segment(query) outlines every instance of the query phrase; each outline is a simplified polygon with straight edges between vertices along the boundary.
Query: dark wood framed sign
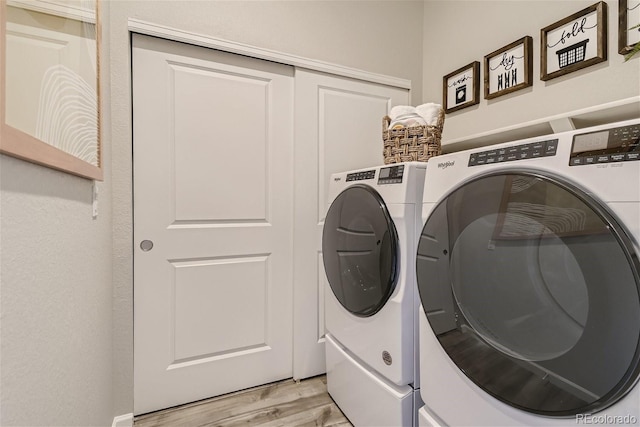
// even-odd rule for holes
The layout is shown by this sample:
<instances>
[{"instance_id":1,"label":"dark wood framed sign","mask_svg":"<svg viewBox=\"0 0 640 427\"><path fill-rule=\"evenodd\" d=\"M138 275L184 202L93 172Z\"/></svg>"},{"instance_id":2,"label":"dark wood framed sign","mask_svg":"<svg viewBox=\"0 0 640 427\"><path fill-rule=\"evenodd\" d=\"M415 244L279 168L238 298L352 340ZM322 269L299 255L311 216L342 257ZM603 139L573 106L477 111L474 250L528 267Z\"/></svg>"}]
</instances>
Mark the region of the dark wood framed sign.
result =
<instances>
[{"instance_id":1,"label":"dark wood framed sign","mask_svg":"<svg viewBox=\"0 0 640 427\"><path fill-rule=\"evenodd\" d=\"M631 51L634 45L640 42L640 19L640 0L618 0L619 9L618 10L618 53L625 55Z\"/></svg>"},{"instance_id":2,"label":"dark wood framed sign","mask_svg":"<svg viewBox=\"0 0 640 427\"><path fill-rule=\"evenodd\" d=\"M607 60L607 4L601 1L542 29L541 34L541 80L546 81Z\"/></svg>"},{"instance_id":3,"label":"dark wood framed sign","mask_svg":"<svg viewBox=\"0 0 640 427\"><path fill-rule=\"evenodd\" d=\"M495 98L521 89L532 85L532 37L526 36L489 54L484 57L484 99L490 99Z\"/></svg>"},{"instance_id":4,"label":"dark wood framed sign","mask_svg":"<svg viewBox=\"0 0 640 427\"><path fill-rule=\"evenodd\" d=\"M450 113L479 103L479 83L480 63L475 61L450 73L443 77L443 104L446 113Z\"/></svg>"}]
</instances>

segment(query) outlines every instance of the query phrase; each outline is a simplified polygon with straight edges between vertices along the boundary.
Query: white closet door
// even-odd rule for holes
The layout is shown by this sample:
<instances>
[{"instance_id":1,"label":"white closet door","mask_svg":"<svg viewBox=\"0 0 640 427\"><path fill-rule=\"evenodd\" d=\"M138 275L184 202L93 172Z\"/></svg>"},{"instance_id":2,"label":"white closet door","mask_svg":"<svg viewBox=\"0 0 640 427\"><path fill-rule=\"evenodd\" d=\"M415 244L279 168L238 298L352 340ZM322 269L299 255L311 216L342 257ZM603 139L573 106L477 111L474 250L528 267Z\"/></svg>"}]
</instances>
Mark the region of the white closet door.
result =
<instances>
[{"instance_id":1,"label":"white closet door","mask_svg":"<svg viewBox=\"0 0 640 427\"><path fill-rule=\"evenodd\" d=\"M383 164L382 119L394 105L409 105L409 90L295 68L295 192L294 281L295 285L294 302L294 378L304 378L325 372L324 333L324 293L326 281L322 259L321 246L322 229L327 208L327 189L330 175L337 172Z\"/></svg>"},{"instance_id":2,"label":"white closet door","mask_svg":"<svg viewBox=\"0 0 640 427\"><path fill-rule=\"evenodd\" d=\"M293 136L293 68L284 65L134 34L133 43L134 275L134 414L140 414L285 378L292 377L292 256L293 193L292 176Z\"/></svg>"}]
</instances>

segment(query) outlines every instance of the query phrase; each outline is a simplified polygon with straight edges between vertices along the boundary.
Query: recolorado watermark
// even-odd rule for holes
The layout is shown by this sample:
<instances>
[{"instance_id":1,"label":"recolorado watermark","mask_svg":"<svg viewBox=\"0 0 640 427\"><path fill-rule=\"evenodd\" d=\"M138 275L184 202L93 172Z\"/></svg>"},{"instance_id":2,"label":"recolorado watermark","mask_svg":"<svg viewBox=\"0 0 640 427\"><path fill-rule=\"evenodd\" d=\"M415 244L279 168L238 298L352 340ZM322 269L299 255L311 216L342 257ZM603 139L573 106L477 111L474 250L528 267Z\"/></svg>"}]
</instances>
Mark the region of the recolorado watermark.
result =
<instances>
[{"instance_id":1,"label":"recolorado watermark","mask_svg":"<svg viewBox=\"0 0 640 427\"><path fill-rule=\"evenodd\" d=\"M576 424L583 425L633 425L637 424L638 420L637 416L631 415L596 415L576 414Z\"/></svg>"}]
</instances>

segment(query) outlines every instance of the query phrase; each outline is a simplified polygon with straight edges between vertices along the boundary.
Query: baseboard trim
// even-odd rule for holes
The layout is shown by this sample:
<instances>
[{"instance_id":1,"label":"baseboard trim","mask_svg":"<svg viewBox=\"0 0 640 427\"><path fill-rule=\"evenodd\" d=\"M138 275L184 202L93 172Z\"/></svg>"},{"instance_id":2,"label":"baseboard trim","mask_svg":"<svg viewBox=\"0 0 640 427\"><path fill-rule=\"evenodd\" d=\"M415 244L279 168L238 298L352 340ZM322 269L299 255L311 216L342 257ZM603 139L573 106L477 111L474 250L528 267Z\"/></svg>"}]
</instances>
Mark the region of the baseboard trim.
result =
<instances>
[{"instance_id":1,"label":"baseboard trim","mask_svg":"<svg viewBox=\"0 0 640 427\"><path fill-rule=\"evenodd\" d=\"M115 417L113 420L112 427L132 427L133 425L133 415L134 414L130 413L128 414L120 415Z\"/></svg>"}]
</instances>

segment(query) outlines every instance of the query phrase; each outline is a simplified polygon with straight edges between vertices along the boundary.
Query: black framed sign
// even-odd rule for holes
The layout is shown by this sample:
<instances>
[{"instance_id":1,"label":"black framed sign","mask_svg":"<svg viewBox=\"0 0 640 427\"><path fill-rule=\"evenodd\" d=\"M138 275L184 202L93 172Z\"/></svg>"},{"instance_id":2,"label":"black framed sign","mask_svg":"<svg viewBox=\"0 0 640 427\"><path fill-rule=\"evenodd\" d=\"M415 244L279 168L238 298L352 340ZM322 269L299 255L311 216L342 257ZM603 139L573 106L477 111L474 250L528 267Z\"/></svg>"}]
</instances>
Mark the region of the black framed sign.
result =
<instances>
[{"instance_id":1,"label":"black framed sign","mask_svg":"<svg viewBox=\"0 0 640 427\"><path fill-rule=\"evenodd\" d=\"M532 52L532 37L526 36L489 54L484 57L484 99L490 99L495 98L521 89L532 85L532 62L531 58Z\"/></svg>"},{"instance_id":2,"label":"black framed sign","mask_svg":"<svg viewBox=\"0 0 640 427\"><path fill-rule=\"evenodd\" d=\"M479 81L480 63L475 61L450 73L443 77L443 104L446 113L450 113L479 103Z\"/></svg>"},{"instance_id":3,"label":"black framed sign","mask_svg":"<svg viewBox=\"0 0 640 427\"><path fill-rule=\"evenodd\" d=\"M607 4L601 1L542 29L541 34L541 80L546 81L607 60Z\"/></svg>"},{"instance_id":4,"label":"black framed sign","mask_svg":"<svg viewBox=\"0 0 640 427\"><path fill-rule=\"evenodd\" d=\"M630 52L635 44L640 42L640 0L618 0L619 7L618 26L618 53L625 55Z\"/></svg>"}]
</instances>

